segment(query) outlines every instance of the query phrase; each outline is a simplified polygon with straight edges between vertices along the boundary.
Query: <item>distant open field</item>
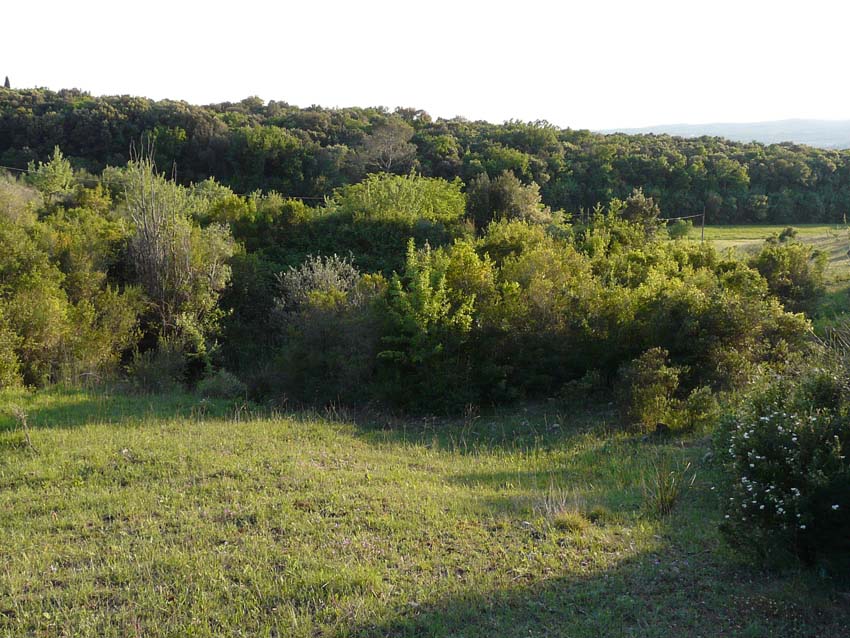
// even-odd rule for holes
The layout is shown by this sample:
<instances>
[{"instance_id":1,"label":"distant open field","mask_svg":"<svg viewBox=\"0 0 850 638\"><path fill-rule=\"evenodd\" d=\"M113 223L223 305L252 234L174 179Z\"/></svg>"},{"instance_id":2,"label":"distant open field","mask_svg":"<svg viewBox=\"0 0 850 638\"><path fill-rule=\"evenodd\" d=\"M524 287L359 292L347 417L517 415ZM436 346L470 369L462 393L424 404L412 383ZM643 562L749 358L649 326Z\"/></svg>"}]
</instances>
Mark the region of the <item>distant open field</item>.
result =
<instances>
[{"instance_id":1,"label":"distant open field","mask_svg":"<svg viewBox=\"0 0 850 638\"><path fill-rule=\"evenodd\" d=\"M798 231L797 239L811 245L827 254L826 278L831 289L847 287L850 283L850 227L842 225L825 225L803 224L804 225L790 225ZM735 225L733 226L706 226L705 238L721 250L732 248L744 254L753 254L770 235L777 235L789 225ZM691 239L700 240L701 230L696 224L689 235Z\"/></svg>"},{"instance_id":2,"label":"distant open field","mask_svg":"<svg viewBox=\"0 0 850 638\"><path fill-rule=\"evenodd\" d=\"M4 409L0 425L0 636L25 636L430 636L699 637L841 637L850 625L850 607L840 594L823 589L814 575L770 574L746 565L723 545L717 530L719 511L704 434L659 440L621 433L613 414L603 409L564 415L553 404L453 422L422 421L356 422L339 416L251 414L249 407L205 402L188 395L140 397L51 390L37 394L0 394L0 405L18 404L28 414L30 440ZM681 477L685 486L670 517L659 516L650 496L658 469Z\"/></svg>"}]
</instances>

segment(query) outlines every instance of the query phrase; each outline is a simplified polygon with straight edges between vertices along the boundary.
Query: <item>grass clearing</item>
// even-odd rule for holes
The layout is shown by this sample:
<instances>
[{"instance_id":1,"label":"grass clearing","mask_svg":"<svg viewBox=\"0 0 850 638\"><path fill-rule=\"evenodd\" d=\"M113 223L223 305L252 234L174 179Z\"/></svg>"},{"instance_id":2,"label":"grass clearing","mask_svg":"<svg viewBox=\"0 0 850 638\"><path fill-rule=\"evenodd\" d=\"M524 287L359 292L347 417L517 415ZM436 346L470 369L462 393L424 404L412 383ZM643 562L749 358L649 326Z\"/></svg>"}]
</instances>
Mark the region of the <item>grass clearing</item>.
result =
<instances>
[{"instance_id":1,"label":"grass clearing","mask_svg":"<svg viewBox=\"0 0 850 638\"><path fill-rule=\"evenodd\" d=\"M712 242L714 246L720 250L730 248L743 255L751 255L758 251L765 240L773 235L777 235L789 226L797 230L796 239L810 245L827 254L826 278L831 290L846 289L850 284L850 227L842 224L793 224L795 225L752 225L706 226L705 239ZM689 239L699 241L701 229L696 225L690 232Z\"/></svg>"},{"instance_id":2,"label":"grass clearing","mask_svg":"<svg viewBox=\"0 0 850 638\"><path fill-rule=\"evenodd\" d=\"M811 246L827 255L825 278L827 293L821 304L814 323L817 330L821 332L838 318L847 314L850 309L850 227L843 224L804 224L791 226L798 231L796 239ZM755 254L768 237L781 233L788 225L732 225L728 226L705 226L705 238L719 250L730 249L743 257ZM690 232L689 239L699 242L702 229L696 225Z\"/></svg>"},{"instance_id":3,"label":"grass clearing","mask_svg":"<svg viewBox=\"0 0 850 638\"><path fill-rule=\"evenodd\" d=\"M720 542L705 438L654 440L617 433L612 413L576 413L570 420L538 406L455 423L430 421L356 424L350 420L252 413L248 407L200 401L191 396L139 397L56 390L32 395L2 395L3 406L19 405L28 415L31 448L6 409L0 421L0 633L7 636L717 636L839 636L850 620L847 602L806 574L766 574L740 563ZM653 516L644 505L644 478L659 467L682 467L690 462L697 478L682 490L668 517Z\"/></svg>"}]
</instances>

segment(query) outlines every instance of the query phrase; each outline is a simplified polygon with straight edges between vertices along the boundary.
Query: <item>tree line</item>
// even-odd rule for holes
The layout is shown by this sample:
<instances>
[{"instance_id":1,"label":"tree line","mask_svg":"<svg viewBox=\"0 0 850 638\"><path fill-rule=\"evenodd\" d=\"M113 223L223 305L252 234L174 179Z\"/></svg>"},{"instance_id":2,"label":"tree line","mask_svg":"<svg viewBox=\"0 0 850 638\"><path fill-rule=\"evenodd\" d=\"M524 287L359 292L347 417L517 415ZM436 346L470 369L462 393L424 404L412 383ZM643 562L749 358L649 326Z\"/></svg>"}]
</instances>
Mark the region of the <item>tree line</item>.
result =
<instances>
[{"instance_id":1,"label":"tree line","mask_svg":"<svg viewBox=\"0 0 850 638\"><path fill-rule=\"evenodd\" d=\"M130 146L142 140L154 144L156 165L173 173L184 187L211 177L239 193L275 191L285 196L322 199L341 187L360 182L367 174L383 172L462 180L466 184L485 178L494 180L508 171L525 185L537 187L544 206L582 216L598 205L625 198L637 187L656 201L665 217L704 212L710 224L842 222L850 205L850 151L826 150L791 144L746 144L708 137L689 139L659 135L602 135L583 130L560 129L545 122L507 122L499 125L462 119L436 119L417 109L295 107L286 103L249 98L240 102L198 106L170 100L157 101L129 96L95 97L81 91L15 90L0 90L0 165L23 169L32 161L46 161L58 143L75 168L98 174L108 166L124 166Z\"/></svg>"}]
</instances>

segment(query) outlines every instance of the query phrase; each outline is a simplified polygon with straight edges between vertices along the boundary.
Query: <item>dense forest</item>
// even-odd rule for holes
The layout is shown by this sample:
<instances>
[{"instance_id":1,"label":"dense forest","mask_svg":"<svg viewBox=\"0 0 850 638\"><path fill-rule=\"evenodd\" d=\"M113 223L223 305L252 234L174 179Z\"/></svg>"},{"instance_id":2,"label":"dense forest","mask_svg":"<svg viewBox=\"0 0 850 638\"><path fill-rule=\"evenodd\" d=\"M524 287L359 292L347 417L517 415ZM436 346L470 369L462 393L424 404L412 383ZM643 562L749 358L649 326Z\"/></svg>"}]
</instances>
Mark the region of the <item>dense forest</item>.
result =
<instances>
[{"instance_id":1,"label":"dense forest","mask_svg":"<svg viewBox=\"0 0 850 638\"><path fill-rule=\"evenodd\" d=\"M44 161L58 144L74 167L98 174L107 166L124 166L130 146L143 138L155 144L156 164L186 186L212 177L241 195L260 189L292 197L321 199L371 173L386 172L462 180L466 185L485 176L493 180L508 170L526 186L536 185L546 207L579 215L615 198L624 199L637 187L658 203L663 215L669 217L706 212L708 224L841 222L850 206L850 151L825 150L790 144L765 145L737 143L718 138L685 139L663 135L603 135L580 130L559 129L545 122L509 122L499 125L462 119L432 119L427 113L414 109L296 107L282 102L264 102L258 98L206 106L133 97L97 97L75 90L58 91L0 89L0 165L22 169L31 161Z\"/></svg>"}]
</instances>

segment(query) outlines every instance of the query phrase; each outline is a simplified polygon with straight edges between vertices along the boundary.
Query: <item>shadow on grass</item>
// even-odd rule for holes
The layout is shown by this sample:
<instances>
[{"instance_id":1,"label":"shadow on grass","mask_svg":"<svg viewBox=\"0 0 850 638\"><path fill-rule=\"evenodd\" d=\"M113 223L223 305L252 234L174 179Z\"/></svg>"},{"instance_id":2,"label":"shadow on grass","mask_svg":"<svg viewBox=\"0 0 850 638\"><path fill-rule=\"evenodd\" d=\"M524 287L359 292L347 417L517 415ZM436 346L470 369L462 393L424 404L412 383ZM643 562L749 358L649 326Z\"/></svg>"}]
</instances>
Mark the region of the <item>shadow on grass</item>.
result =
<instances>
[{"instance_id":1,"label":"shadow on grass","mask_svg":"<svg viewBox=\"0 0 850 638\"><path fill-rule=\"evenodd\" d=\"M0 432L11 430L19 427L19 422L13 411L14 406L22 409L26 416L28 426L33 429L50 428L72 428L95 424L127 425L151 419L231 418L238 407L234 402L220 401L206 401L190 394L145 395L99 390L81 390L53 388L47 391L31 392L8 392L0 395Z\"/></svg>"},{"instance_id":2,"label":"shadow on grass","mask_svg":"<svg viewBox=\"0 0 850 638\"><path fill-rule=\"evenodd\" d=\"M605 568L589 568L585 573L557 575L535 583L518 573L511 586L488 590L470 587L458 573L454 593L431 600L410 600L397 603L385 620L352 628L339 634L364 637L480 637L559 636L577 638L716 636L814 638L846 636L850 620L850 608L839 594L826 588L810 574L792 573L781 575L766 573L736 561L720 545L715 521L700 517L695 501L685 506L690 521L685 522L682 515L674 516L659 532L663 541L656 551L636 555Z\"/></svg>"},{"instance_id":3,"label":"shadow on grass","mask_svg":"<svg viewBox=\"0 0 850 638\"><path fill-rule=\"evenodd\" d=\"M572 438L594 431L598 433L614 427L615 415L608 405L583 406L572 410L566 416L563 405L540 403L517 406L509 406L492 410L472 418L464 417L446 418L428 417L410 418L371 413L344 415L339 418L356 424L358 438L372 444L423 445L439 450L465 454L496 450L519 451L532 449L541 450L561 446Z\"/></svg>"},{"instance_id":4,"label":"shadow on grass","mask_svg":"<svg viewBox=\"0 0 850 638\"><path fill-rule=\"evenodd\" d=\"M521 585L484 594L463 590L455 596L420 605L412 602L391 621L354 629L350 635L369 637L425 637L462 636L467 637L560 636L572 638L657 637L738 636L752 638L771 636L817 638L828 636L845 636L850 618L846 608L826 598L815 605L805 598L787 599L788 583L765 581L763 575L744 569L733 569L701 556L664 559L656 555L645 555L622 563L616 568L586 576L552 578L539 585L525 587Z\"/></svg>"}]
</instances>

